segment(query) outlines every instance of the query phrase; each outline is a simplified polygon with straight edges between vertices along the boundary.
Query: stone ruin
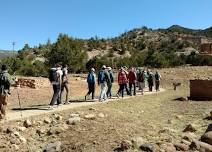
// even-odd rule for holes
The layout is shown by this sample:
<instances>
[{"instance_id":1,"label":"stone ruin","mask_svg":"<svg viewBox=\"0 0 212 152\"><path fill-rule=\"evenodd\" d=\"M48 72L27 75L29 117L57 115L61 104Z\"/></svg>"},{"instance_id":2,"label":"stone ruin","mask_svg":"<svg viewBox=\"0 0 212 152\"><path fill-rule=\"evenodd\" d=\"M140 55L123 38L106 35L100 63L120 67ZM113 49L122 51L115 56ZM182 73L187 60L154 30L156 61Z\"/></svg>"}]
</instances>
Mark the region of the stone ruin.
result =
<instances>
[{"instance_id":1,"label":"stone ruin","mask_svg":"<svg viewBox=\"0 0 212 152\"><path fill-rule=\"evenodd\" d=\"M20 86L22 88L26 87L34 89L36 89L36 87L35 80L33 79L19 78L18 79L15 85L13 86L16 87Z\"/></svg>"},{"instance_id":2,"label":"stone ruin","mask_svg":"<svg viewBox=\"0 0 212 152\"><path fill-rule=\"evenodd\" d=\"M190 80L190 99L195 100L212 100L212 80L208 79L208 80L197 79L195 80Z\"/></svg>"}]
</instances>

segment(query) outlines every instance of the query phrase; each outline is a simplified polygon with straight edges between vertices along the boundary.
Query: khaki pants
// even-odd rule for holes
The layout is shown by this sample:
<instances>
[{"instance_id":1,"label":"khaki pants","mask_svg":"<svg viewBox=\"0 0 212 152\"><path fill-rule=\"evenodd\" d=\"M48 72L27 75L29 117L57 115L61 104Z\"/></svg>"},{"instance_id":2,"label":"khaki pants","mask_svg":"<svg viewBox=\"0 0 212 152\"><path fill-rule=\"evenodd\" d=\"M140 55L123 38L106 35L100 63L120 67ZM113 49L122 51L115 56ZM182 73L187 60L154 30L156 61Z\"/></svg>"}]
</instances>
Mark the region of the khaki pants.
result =
<instances>
[{"instance_id":1,"label":"khaki pants","mask_svg":"<svg viewBox=\"0 0 212 152\"><path fill-rule=\"evenodd\" d=\"M5 108L7 104L6 98L7 100L7 95L0 95L0 109L1 113L0 114L0 118L1 118L5 117L6 113Z\"/></svg>"}]
</instances>

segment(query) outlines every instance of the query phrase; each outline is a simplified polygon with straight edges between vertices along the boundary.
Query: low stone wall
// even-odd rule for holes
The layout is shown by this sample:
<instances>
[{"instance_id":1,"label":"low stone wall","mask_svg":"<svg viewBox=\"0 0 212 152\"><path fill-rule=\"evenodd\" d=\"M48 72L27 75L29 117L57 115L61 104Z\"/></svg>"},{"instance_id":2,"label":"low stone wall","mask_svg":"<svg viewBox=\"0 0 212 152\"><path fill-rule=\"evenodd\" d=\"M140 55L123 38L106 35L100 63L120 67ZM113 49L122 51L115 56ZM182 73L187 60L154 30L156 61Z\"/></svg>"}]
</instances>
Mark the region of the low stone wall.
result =
<instances>
[{"instance_id":1,"label":"low stone wall","mask_svg":"<svg viewBox=\"0 0 212 152\"><path fill-rule=\"evenodd\" d=\"M190 98L193 100L212 100L212 80L190 80Z\"/></svg>"}]
</instances>

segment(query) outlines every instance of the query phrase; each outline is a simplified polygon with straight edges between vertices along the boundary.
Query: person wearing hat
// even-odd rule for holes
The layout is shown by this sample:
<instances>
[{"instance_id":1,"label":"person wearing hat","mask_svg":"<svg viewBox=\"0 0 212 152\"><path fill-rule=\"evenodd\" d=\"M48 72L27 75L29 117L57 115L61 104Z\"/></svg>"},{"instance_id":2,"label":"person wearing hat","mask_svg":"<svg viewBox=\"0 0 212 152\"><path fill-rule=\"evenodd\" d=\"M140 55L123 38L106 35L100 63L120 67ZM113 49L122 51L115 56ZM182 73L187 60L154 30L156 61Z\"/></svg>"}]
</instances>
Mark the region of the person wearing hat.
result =
<instances>
[{"instance_id":1,"label":"person wearing hat","mask_svg":"<svg viewBox=\"0 0 212 152\"><path fill-rule=\"evenodd\" d=\"M95 82L96 78L95 69L93 68L92 67L87 77L88 89L89 89L87 94L85 96L85 102L87 100L87 96L89 96L92 92L92 101L94 99L95 93Z\"/></svg>"},{"instance_id":2,"label":"person wearing hat","mask_svg":"<svg viewBox=\"0 0 212 152\"><path fill-rule=\"evenodd\" d=\"M107 100L107 88L108 90L107 84L110 83L111 83L111 81L108 73L106 69L106 67L107 66L103 65L101 70L100 71L98 75L98 85L102 86L101 87L101 89L99 101L102 102L103 100Z\"/></svg>"},{"instance_id":3,"label":"person wearing hat","mask_svg":"<svg viewBox=\"0 0 212 152\"><path fill-rule=\"evenodd\" d=\"M112 84L114 81L114 75L111 67L107 67L108 73L111 81L107 83L108 88L107 93L107 97L110 98L112 97Z\"/></svg>"}]
</instances>

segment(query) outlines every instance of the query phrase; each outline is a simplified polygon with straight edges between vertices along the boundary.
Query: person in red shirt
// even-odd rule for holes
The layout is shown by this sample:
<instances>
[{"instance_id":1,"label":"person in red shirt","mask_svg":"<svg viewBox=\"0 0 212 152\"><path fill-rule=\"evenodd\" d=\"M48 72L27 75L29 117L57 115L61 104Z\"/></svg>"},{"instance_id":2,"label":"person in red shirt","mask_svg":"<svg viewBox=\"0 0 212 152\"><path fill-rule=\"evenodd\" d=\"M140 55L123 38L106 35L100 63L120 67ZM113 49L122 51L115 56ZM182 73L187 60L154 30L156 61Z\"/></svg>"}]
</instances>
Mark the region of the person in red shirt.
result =
<instances>
[{"instance_id":1,"label":"person in red shirt","mask_svg":"<svg viewBox=\"0 0 212 152\"><path fill-rule=\"evenodd\" d=\"M119 89L117 95L119 97L120 92L123 99L124 95L124 89L126 85L128 82L126 74L123 68L121 66L121 70L120 68L118 75L118 79Z\"/></svg>"},{"instance_id":2,"label":"person in red shirt","mask_svg":"<svg viewBox=\"0 0 212 152\"><path fill-rule=\"evenodd\" d=\"M135 69L132 67L128 74L129 86L130 97L131 95L132 97L132 86L134 91L133 94L135 97L136 93L136 83L137 77L136 76Z\"/></svg>"}]
</instances>

